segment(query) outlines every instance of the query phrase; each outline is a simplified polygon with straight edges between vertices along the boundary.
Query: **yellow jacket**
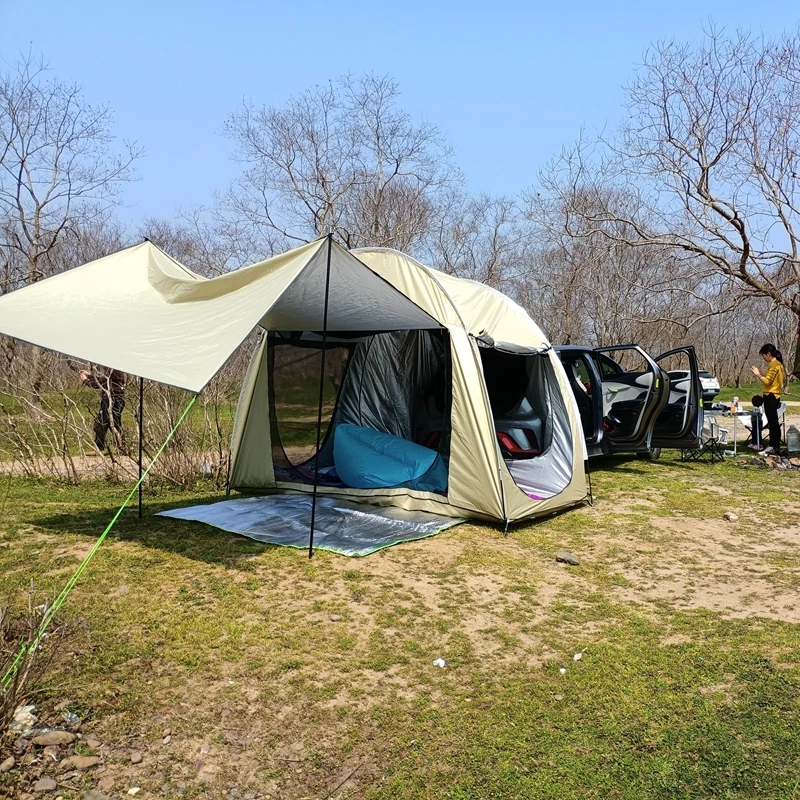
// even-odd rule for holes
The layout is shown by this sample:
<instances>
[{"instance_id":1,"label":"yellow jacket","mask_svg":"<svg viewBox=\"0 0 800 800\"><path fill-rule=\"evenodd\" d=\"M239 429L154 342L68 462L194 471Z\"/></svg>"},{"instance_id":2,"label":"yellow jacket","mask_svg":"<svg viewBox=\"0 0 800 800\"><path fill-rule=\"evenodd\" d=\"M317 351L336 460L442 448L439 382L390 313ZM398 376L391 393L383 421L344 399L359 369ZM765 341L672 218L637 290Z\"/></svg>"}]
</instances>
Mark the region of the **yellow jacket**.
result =
<instances>
[{"instance_id":1,"label":"yellow jacket","mask_svg":"<svg viewBox=\"0 0 800 800\"><path fill-rule=\"evenodd\" d=\"M773 359L769 364L766 374L761 377L764 394L774 394L777 398L782 394L785 377L785 371L783 365L777 359Z\"/></svg>"}]
</instances>

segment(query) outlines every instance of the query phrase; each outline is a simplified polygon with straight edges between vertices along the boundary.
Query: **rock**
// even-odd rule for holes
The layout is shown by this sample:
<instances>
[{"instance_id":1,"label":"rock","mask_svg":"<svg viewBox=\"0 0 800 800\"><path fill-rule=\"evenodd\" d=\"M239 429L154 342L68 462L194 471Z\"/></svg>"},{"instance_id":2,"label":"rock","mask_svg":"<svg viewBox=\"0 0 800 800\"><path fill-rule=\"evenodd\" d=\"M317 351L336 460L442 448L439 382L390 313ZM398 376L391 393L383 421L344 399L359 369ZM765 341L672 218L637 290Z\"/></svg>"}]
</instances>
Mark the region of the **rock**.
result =
<instances>
[{"instance_id":1,"label":"rock","mask_svg":"<svg viewBox=\"0 0 800 800\"><path fill-rule=\"evenodd\" d=\"M85 741L86 745L91 749L97 749L102 747L102 742L95 738L91 737L87 737Z\"/></svg>"},{"instance_id":2,"label":"rock","mask_svg":"<svg viewBox=\"0 0 800 800\"><path fill-rule=\"evenodd\" d=\"M211 753L211 748L207 746L202 746L200 749L201 754L208 755Z\"/></svg>"},{"instance_id":3,"label":"rock","mask_svg":"<svg viewBox=\"0 0 800 800\"><path fill-rule=\"evenodd\" d=\"M72 744L76 739L76 735L72 732L57 730L35 736L32 740L35 745L42 746Z\"/></svg>"},{"instance_id":4,"label":"rock","mask_svg":"<svg viewBox=\"0 0 800 800\"><path fill-rule=\"evenodd\" d=\"M141 790L141 788L139 787L131 787L127 792L128 795L133 796L137 795Z\"/></svg>"},{"instance_id":5,"label":"rock","mask_svg":"<svg viewBox=\"0 0 800 800\"><path fill-rule=\"evenodd\" d=\"M143 759L141 751L132 751L130 754L130 760L132 764L137 764L141 763Z\"/></svg>"},{"instance_id":6,"label":"rock","mask_svg":"<svg viewBox=\"0 0 800 800\"><path fill-rule=\"evenodd\" d=\"M83 794L83 800L111 800L111 798L106 794L100 791L93 789L91 789Z\"/></svg>"},{"instance_id":7,"label":"rock","mask_svg":"<svg viewBox=\"0 0 800 800\"><path fill-rule=\"evenodd\" d=\"M166 737L171 736L172 733L171 728L165 728L162 734L162 737Z\"/></svg>"},{"instance_id":8,"label":"rock","mask_svg":"<svg viewBox=\"0 0 800 800\"><path fill-rule=\"evenodd\" d=\"M114 787L115 782L113 777L109 775L104 775L106 776L101 777L96 786L103 792L111 791Z\"/></svg>"},{"instance_id":9,"label":"rock","mask_svg":"<svg viewBox=\"0 0 800 800\"><path fill-rule=\"evenodd\" d=\"M563 699L563 695L557 694L553 696L556 701L562 701Z\"/></svg>"},{"instance_id":10,"label":"rock","mask_svg":"<svg viewBox=\"0 0 800 800\"><path fill-rule=\"evenodd\" d=\"M49 792L57 790L58 786L55 780L48 778L40 778L33 788L33 792Z\"/></svg>"},{"instance_id":11,"label":"rock","mask_svg":"<svg viewBox=\"0 0 800 800\"><path fill-rule=\"evenodd\" d=\"M341 615L337 614L331 614L330 616L330 620L334 622L337 622L342 620L343 619Z\"/></svg>"},{"instance_id":12,"label":"rock","mask_svg":"<svg viewBox=\"0 0 800 800\"><path fill-rule=\"evenodd\" d=\"M31 733L38 719L35 713L36 707L33 705L21 706L16 709L11 723L8 729L13 733L17 733L22 736L26 736Z\"/></svg>"},{"instance_id":13,"label":"rock","mask_svg":"<svg viewBox=\"0 0 800 800\"><path fill-rule=\"evenodd\" d=\"M80 718L75 714L71 712L65 712L62 716L62 718L69 729L76 732L81 729L82 722Z\"/></svg>"},{"instance_id":14,"label":"rock","mask_svg":"<svg viewBox=\"0 0 800 800\"><path fill-rule=\"evenodd\" d=\"M166 745L170 744L172 738L171 735L167 735L163 738L162 742L165 746Z\"/></svg>"},{"instance_id":15,"label":"rock","mask_svg":"<svg viewBox=\"0 0 800 800\"><path fill-rule=\"evenodd\" d=\"M99 757L93 756L86 756L77 755L66 758L60 763L60 769L75 769L83 771L91 768L99 764L101 760Z\"/></svg>"},{"instance_id":16,"label":"rock","mask_svg":"<svg viewBox=\"0 0 800 800\"><path fill-rule=\"evenodd\" d=\"M14 767L16 762L13 757L9 757L3 761L0 765L0 775L8 772Z\"/></svg>"},{"instance_id":17,"label":"rock","mask_svg":"<svg viewBox=\"0 0 800 800\"><path fill-rule=\"evenodd\" d=\"M556 556L556 560L567 564L576 566L580 564L579 558L570 552L565 550L559 550Z\"/></svg>"},{"instance_id":18,"label":"rock","mask_svg":"<svg viewBox=\"0 0 800 800\"><path fill-rule=\"evenodd\" d=\"M738 521L738 515L732 512L727 512L723 515L723 519L730 522L734 522Z\"/></svg>"},{"instance_id":19,"label":"rock","mask_svg":"<svg viewBox=\"0 0 800 800\"><path fill-rule=\"evenodd\" d=\"M234 754L230 756L230 760L233 762L237 762L240 760L240 756L236 754Z\"/></svg>"},{"instance_id":20,"label":"rock","mask_svg":"<svg viewBox=\"0 0 800 800\"><path fill-rule=\"evenodd\" d=\"M50 745L45 747L43 753L44 756L51 759L55 762L59 760L60 752L58 747L54 745Z\"/></svg>"}]
</instances>

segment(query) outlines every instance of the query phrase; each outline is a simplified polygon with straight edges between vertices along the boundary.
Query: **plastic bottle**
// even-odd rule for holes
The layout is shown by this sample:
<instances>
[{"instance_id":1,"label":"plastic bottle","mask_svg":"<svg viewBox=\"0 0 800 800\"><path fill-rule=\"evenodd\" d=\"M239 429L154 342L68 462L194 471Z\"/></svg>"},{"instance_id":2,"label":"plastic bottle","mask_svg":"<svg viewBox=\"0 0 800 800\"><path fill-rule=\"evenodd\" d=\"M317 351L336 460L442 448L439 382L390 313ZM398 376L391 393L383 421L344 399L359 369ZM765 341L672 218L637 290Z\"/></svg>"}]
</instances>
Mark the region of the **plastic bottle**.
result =
<instances>
[{"instance_id":1,"label":"plastic bottle","mask_svg":"<svg viewBox=\"0 0 800 800\"><path fill-rule=\"evenodd\" d=\"M790 425L787 431L786 437L787 443L787 449L791 456L800 454L800 432L795 425Z\"/></svg>"}]
</instances>

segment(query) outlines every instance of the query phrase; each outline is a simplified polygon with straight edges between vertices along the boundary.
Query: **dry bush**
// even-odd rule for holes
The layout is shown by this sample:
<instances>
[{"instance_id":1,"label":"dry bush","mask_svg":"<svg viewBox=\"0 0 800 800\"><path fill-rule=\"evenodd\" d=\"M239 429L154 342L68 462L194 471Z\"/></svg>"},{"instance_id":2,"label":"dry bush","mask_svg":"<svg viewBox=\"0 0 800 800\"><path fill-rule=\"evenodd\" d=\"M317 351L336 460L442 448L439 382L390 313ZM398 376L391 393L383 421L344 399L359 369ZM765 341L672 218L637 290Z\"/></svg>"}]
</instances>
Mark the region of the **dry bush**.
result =
<instances>
[{"instance_id":1,"label":"dry bush","mask_svg":"<svg viewBox=\"0 0 800 800\"><path fill-rule=\"evenodd\" d=\"M63 628L55 628L41 637L40 633L42 622L49 608L47 603L37 604L35 586L31 584L27 596L27 605L22 609L15 609L11 603L0 604L0 704L0 730L4 733L8 730L17 708L26 704L43 688L64 633Z\"/></svg>"},{"instance_id":2,"label":"dry bush","mask_svg":"<svg viewBox=\"0 0 800 800\"><path fill-rule=\"evenodd\" d=\"M87 477L129 481L137 476L139 405L139 380L129 376L125 390L126 400L121 429L108 431L104 456L99 455L94 443L94 426L100 403L99 391L81 385L78 371L90 366L57 354L17 343L12 348L7 339L1 343L9 364L0 387L0 473L65 478L73 483ZM202 392L188 417L176 431L150 475L186 487L201 477L212 480L217 487L223 486L227 478L230 442L239 391L252 349L252 342L247 342ZM145 465L153 458L179 420L192 396L187 392L145 381L143 433Z\"/></svg>"}]
</instances>

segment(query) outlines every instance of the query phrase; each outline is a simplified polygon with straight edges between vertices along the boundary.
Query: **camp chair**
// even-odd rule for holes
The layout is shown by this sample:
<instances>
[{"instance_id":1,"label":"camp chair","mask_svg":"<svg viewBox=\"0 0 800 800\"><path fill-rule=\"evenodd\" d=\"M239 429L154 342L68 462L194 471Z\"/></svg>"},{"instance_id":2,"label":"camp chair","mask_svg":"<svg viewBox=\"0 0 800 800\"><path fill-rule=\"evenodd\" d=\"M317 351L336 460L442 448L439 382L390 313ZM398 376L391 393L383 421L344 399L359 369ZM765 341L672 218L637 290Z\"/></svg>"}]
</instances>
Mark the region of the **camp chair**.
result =
<instances>
[{"instance_id":1,"label":"camp chair","mask_svg":"<svg viewBox=\"0 0 800 800\"><path fill-rule=\"evenodd\" d=\"M766 417L762 409L760 415L759 424L754 426L752 416L746 416L741 419L741 424L748 433L744 446L749 447L755 443L760 448L764 446L764 439L767 429Z\"/></svg>"},{"instance_id":2,"label":"camp chair","mask_svg":"<svg viewBox=\"0 0 800 800\"><path fill-rule=\"evenodd\" d=\"M725 446L728 441L729 429L720 427L716 417L706 417L701 434L701 448L681 450L681 461L693 461L713 464L714 463L724 461L724 454Z\"/></svg>"}]
</instances>

